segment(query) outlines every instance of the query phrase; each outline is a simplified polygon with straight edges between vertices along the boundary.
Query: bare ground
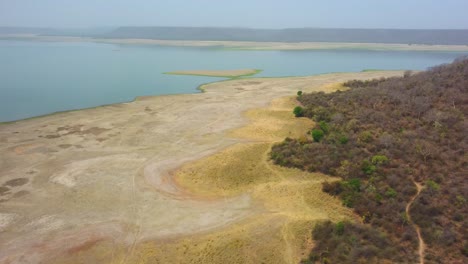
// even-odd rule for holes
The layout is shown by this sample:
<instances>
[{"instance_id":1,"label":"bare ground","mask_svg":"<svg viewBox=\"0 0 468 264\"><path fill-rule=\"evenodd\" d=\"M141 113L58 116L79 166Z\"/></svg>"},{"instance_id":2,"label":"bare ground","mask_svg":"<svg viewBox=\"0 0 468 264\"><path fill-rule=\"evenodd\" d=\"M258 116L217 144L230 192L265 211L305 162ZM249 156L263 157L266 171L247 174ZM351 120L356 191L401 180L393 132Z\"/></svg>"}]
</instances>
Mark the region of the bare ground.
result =
<instances>
[{"instance_id":1,"label":"bare ground","mask_svg":"<svg viewBox=\"0 0 468 264\"><path fill-rule=\"evenodd\" d=\"M304 193L316 193L320 191L313 183L301 184L304 175L296 175L294 181L283 179L281 175L266 175L250 185L242 181L238 187L227 186L224 195L217 186L207 193L200 185L174 181L172 174L184 164L191 166L201 159L216 157L220 151L254 153L263 153L260 157L266 157L268 143L281 137L273 135L263 144L255 144L252 149L243 143L259 141L263 138L248 138L232 129L245 126L251 117L241 114L250 109L264 108L275 98L294 95L298 89L307 92L320 90L323 85L355 78L366 79L384 76L402 75L402 72L366 72L366 73L332 74L308 77L251 79L237 80L215 83L204 86L205 93L186 95L144 97L132 102L58 114L0 125L0 249L0 263L34 263L55 261L59 263L104 263L165 262L201 262L242 263L242 256L250 256L249 262L256 263L268 252L280 263L288 263L297 258L301 247L295 237L309 227L314 210L326 219L334 209L326 200L298 201L292 197L308 197ZM288 255L284 250L284 244L278 243L271 247L263 242L269 237L274 241L283 241L288 244ZM271 123L265 122L245 129L260 130ZM308 211L299 217L298 212L305 208L317 208ZM263 162L259 171L271 165ZM269 115L260 111L252 114ZM284 196L285 200L271 198ZM291 201L298 205L289 207Z\"/></svg>"},{"instance_id":2,"label":"bare ground","mask_svg":"<svg viewBox=\"0 0 468 264\"><path fill-rule=\"evenodd\" d=\"M179 71L169 72L165 74L182 75L197 75L202 76L221 77L229 77L231 78L244 76L253 75L259 72L259 70L253 69L240 69L236 70L197 70Z\"/></svg>"}]
</instances>

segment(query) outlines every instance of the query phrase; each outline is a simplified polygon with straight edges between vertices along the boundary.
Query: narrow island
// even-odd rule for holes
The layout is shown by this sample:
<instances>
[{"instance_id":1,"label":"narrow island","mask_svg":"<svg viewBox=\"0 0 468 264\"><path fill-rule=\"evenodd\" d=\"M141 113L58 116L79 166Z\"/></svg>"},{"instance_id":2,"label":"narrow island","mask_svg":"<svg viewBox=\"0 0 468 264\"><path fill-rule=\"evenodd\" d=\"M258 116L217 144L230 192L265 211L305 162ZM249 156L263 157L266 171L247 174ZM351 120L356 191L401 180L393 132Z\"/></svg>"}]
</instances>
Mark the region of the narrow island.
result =
<instances>
[{"instance_id":1,"label":"narrow island","mask_svg":"<svg viewBox=\"0 0 468 264\"><path fill-rule=\"evenodd\" d=\"M238 69L236 70L195 70L179 71L167 72L164 74L177 75L187 75L198 76L215 77L219 77L232 79L237 78L241 78L255 75L261 72L263 70L255 69Z\"/></svg>"}]
</instances>

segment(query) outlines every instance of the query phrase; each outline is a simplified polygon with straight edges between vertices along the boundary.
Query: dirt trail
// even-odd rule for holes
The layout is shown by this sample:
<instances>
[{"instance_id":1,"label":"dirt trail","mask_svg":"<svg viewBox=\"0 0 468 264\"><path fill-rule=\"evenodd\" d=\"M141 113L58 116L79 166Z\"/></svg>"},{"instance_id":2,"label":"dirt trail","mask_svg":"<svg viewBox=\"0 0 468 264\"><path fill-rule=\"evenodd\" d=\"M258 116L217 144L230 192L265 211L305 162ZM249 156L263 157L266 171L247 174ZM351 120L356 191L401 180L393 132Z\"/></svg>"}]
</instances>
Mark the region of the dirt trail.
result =
<instances>
[{"instance_id":1,"label":"dirt trail","mask_svg":"<svg viewBox=\"0 0 468 264\"><path fill-rule=\"evenodd\" d=\"M423 186L419 183L413 180L413 182L417 189L417 193L413 196L409 202L406 207L406 213L408 220L415 229L417 234L418 240L418 248L419 262L420 264L424 264L425 252L425 247L426 247L423 239L421 235L420 227L413 222L410 214L410 210L412 205L421 192L423 188Z\"/></svg>"}]
</instances>

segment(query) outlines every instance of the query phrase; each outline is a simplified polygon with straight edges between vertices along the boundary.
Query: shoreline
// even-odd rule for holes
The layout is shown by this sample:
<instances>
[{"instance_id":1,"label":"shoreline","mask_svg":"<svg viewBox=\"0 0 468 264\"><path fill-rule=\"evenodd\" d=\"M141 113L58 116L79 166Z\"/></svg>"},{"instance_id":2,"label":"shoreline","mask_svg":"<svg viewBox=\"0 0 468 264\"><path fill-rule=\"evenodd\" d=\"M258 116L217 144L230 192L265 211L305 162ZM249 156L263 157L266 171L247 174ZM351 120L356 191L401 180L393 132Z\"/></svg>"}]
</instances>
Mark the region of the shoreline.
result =
<instances>
[{"instance_id":1,"label":"shoreline","mask_svg":"<svg viewBox=\"0 0 468 264\"><path fill-rule=\"evenodd\" d=\"M230 79L238 79L240 78L251 77L263 71L259 69L241 69L239 70L195 70L179 71L165 72L162 74L173 75L182 75L195 76L214 77Z\"/></svg>"},{"instance_id":2,"label":"shoreline","mask_svg":"<svg viewBox=\"0 0 468 264\"><path fill-rule=\"evenodd\" d=\"M131 45L143 45L184 46L192 47L219 48L230 49L230 47L241 50L263 50L262 45L266 45L266 50L282 50L282 45L292 45L284 50L307 50L309 45L315 46L311 49L321 50L322 48L331 50L335 49L336 45L345 45L341 48L348 49L349 45L359 47L359 49L373 50L373 45L378 48L381 45L388 45L386 44L333 43L297 43L261 42L238 42L216 41L166 41L142 39L98 39L75 37L55 37L31 35L0 35L0 40L36 41L51 42L77 42L100 43ZM8 124L24 120L66 112L111 105L118 103L128 103L137 100L141 96L137 95L132 100L113 102L91 106L83 108L70 109L66 109L50 112L46 112L42 114L10 120L0 121L0 125ZM194 71L187 71L187 73L171 72L167 72L162 74L188 75L197 76L214 77L230 79L252 77L262 71L257 69L251 69L256 71L247 74L235 75L211 74L199 74ZM450 49L455 49L460 46L437 46L447 52L458 52ZM203 88L206 83L200 83L192 93L203 92ZM257 78L275 78L298 77L306 77L304 76L275 76L273 77L254 77ZM391 46L397 46L401 44L387 44ZM365 69L361 71L374 71L373 69L367 70ZM468 44L465 51L468 52ZM171 93L162 95L173 95ZM216 72L214 71L206 71L209 72Z\"/></svg>"},{"instance_id":3,"label":"shoreline","mask_svg":"<svg viewBox=\"0 0 468 264\"><path fill-rule=\"evenodd\" d=\"M138 39L111 39L83 37L72 37L50 36L11 34L9 35L0 35L0 40L22 40L52 42L89 42L109 44L136 45L155 45L164 46L187 47L221 48L223 49L252 51L267 50L289 51L298 50L363 50L386 51L422 51L428 52L432 51L461 52L468 52L468 45L433 45L409 44L364 43L328 42L260 42L238 41L199 41L177 40Z\"/></svg>"},{"instance_id":4,"label":"shoreline","mask_svg":"<svg viewBox=\"0 0 468 264\"><path fill-rule=\"evenodd\" d=\"M309 77L316 76L334 74L357 73L374 72L379 73L383 73L402 72L407 70L389 70L369 69L365 69L361 71L357 72L332 72L315 75L294 76L290 76L268 77L255 77L254 75L263 71L255 68L256 73L244 75L237 77L222 77L226 80L221 80L199 84L195 89L193 93L181 93L169 94L149 95L137 96L133 99L128 101L118 102L93 106L82 108L64 110L52 112L24 118L8 121L0 121L0 128L2 125L6 125L28 120L45 117L77 111L93 109L103 107L113 106L122 104L126 104L141 100L145 100L145 98L160 97L169 96L186 95L190 95L197 94L205 92L204 86L212 84L219 83L251 77L257 79L275 79L298 78ZM221 76L202 75L198 76L213 77L219 77ZM191 74L171 74L173 75L193 75ZM413 72L417 72L416 70L410 70ZM171 73L162 73L165 74L169 74Z\"/></svg>"},{"instance_id":5,"label":"shoreline","mask_svg":"<svg viewBox=\"0 0 468 264\"><path fill-rule=\"evenodd\" d=\"M6 219L2 226L0 262L7 260L14 262L24 257L26 262L39 262L58 255L66 259L78 257L83 253L94 257L97 253L128 252L128 248L149 241L153 243L171 238L186 237L194 239L219 230L229 230L242 227L241 222L258 214L257 197L247 194L242 194L225 199L198 199L196 194L184 195L184 190L171 180L171 173L185 164L213 155L245 140L236 138L230 134L233 129L244 127L251 122L244 114L247 110L267 107L274 99L297 94L298 89L306 92L321 91L324 85L354 79L365 79L402 75L403 71L393 72L372 72L329 74L304 77L276 78L254 78L227 80L203 85L204 93L144 97L129 103L124 103L68 112L26 120L0 126L0 151L3 161L0 185L8 181L21 179L22 185L10 187L0 197L3 209L0 216ZM83 245L90 245L77 255L69 253ZM266 219L276 219L274 213Z\"/></svg>"}]
</instances>

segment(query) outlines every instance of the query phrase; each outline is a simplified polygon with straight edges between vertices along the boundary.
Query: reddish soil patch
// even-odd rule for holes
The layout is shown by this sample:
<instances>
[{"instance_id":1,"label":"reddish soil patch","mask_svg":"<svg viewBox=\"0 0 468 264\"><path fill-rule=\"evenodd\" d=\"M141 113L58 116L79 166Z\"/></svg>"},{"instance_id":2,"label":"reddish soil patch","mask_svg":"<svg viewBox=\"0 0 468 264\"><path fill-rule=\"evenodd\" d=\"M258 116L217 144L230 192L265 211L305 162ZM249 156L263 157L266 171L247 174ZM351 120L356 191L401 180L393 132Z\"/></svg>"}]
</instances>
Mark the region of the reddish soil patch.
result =
<instances>
[{"instance_id":1,"label":"reddish soil patch","mask_svg":"<svg viewBox=\"0 0 468 264\"><path fill-rule=\"evenodd\" d=\"M71 255L75 254L82 251L85 251L91 248L99 242L103 240L103 238L95 238L97 239L92 239L85 242L81 244L71 248L67 250L67 253Z\"/></svg>"}]
</instances>

